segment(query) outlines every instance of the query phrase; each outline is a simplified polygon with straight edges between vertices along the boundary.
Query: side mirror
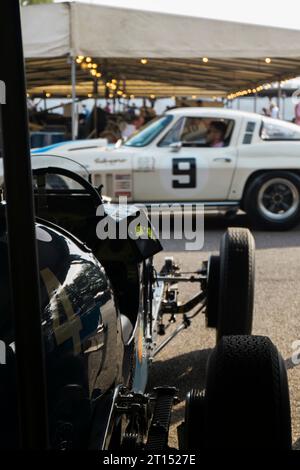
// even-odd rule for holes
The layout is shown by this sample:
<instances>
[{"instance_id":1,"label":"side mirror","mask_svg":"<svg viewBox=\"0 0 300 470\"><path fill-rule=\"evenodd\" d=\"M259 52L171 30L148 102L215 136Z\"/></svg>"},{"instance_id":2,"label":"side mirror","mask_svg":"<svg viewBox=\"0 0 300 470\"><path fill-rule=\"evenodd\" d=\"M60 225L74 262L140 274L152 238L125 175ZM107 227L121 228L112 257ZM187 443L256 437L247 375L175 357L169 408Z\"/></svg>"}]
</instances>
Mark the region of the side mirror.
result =
<instances>
[{"instance_id":1,"label":"side mirror","mask_svg":"<svg viewBox=\"0 0 300 470\"><path fill-rule=\"evenodd\" d=\"M182 147L182 142L178 141L179 142L174 142L169 145L170 150L173 152L178 152Z\"/></svg>"}]
</instances>

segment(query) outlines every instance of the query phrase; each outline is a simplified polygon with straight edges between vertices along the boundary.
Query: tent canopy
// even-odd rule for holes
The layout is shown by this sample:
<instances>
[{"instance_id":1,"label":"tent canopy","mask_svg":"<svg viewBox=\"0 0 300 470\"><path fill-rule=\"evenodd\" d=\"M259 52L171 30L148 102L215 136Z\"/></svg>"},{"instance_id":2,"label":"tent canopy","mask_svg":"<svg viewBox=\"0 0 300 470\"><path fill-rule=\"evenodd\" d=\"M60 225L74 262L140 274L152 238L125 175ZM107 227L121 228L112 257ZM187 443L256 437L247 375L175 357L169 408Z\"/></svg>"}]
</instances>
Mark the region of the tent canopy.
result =
<instances>
[{"instance_id":1,"label":"tent canopy","mask_svg":"<svg viewBox=\"0 0 300 470\"><path fill-rule=\"evenodd\" d=\"M125 82L129 94L145 95L141 83L145 82L145 92L163 96L182 94L199 94L209 92L217 96L234 91L256 87L267 82L278 81L294 77L300 74L300 31L192 17L77 3L60 3L22 7L23 36L29 91L39 93L43 90L47 91L51 89L54 94L65 93L70 82L70 65L67 58L80 56L89 57L97 64L104 83L113 78ZM93 81L89 70L82 68L78 63L77 69L78 90L84 92L93 90ZM147 58L147 64L141 64L141 58ZM100 95L104 90L104 85L100 85ZM266 64L265 58L271 58L270 62Z\"/></svg>"}]
</instances>

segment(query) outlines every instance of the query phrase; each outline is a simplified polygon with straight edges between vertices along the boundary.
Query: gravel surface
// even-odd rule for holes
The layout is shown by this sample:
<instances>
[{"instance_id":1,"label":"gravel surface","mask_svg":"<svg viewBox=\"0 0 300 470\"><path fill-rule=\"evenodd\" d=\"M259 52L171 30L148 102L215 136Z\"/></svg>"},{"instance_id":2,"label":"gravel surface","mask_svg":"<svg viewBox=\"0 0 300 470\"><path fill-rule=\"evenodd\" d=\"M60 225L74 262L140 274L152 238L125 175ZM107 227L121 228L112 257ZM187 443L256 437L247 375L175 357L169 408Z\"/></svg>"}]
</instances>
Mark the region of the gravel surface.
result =
<instances>
[{"instance_id":1,"label":"gravel surface","mask_svg":"<svg viewBox=\"0 0 300 470\"><path fill-rule=\"evenodd\" d=\"M285 360L288 371L292 414L293 436L294 447L300 449L300 366L294 366L291 357L293 352L292 343L300 338L300 226L289 232L271 232L255 231L254 235L256 242L256 282L255 293L254 334L265 335L269 336L278 348ZM170 437L170 445L177 445L177 440L176 426L182 421L184 414L184 405L183 401L188 390L194 387L201 388L203 384L206 362L211 349L215 343L215 331L205 328L204 316L200 314L194 321L191 327L183 332L158 355L152 369L150 386L162 385L166 384L178 387L180 391L180 403L175 407ZM165 252L159 254L156 258L156 266L160 267L165 256L173 256L183 271L189 271L199 268L202 260L206 259L209 253L218 251L220 238L227 226L246 226L247 222L245 216L239 215L229 221L224 216L205 216L205 240L204 247L201 252L183 252L183 242L176 240L164 242ZM181 288L181 300L187 299L195 292L196 286L183 284Z\"/></svg>"}]
</instances>

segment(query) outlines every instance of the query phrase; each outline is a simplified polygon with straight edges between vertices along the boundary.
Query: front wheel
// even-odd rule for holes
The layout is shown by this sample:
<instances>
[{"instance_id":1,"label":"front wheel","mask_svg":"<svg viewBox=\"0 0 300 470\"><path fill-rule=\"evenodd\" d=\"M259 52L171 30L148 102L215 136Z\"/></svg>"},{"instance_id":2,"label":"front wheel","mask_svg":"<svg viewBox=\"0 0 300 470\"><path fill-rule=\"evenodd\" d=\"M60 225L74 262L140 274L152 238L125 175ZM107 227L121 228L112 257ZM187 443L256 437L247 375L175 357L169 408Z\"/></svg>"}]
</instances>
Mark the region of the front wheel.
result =
<instances>
[{"instance_id":1,"label":"front wheel","mask_svg":"<svg viewBox=\"0 0 300 470\"><path fill-rule=\"evenodd\" d=\"M257 336L227 336L221 339L208 360L205 391L192 390L187 397L185 415L184 431L185 449L191 451L215 449L262 450L291 450L291 420L289 394L287 375L283 359L269 338Z\"/></svg>"},{"instance_id":2,"label":"front wheel","mask_svg":"<svg viewBox=\"0 0 300 470\"><path fill-rule=\"evenodd\" d=\"M244 205L245 210L251 222L255 227L273 230L287 230L297 225L300 221L300 178L298 175L288 171L276 171L263 174L259 176L252 181L247 189L245 196Z\"/></svg>"},{"instance_id":3,"label":"front wheel","mask_svg":"<svg viewBox=\"0 0 300 470\"><path fill-rule=\"evenodd\" d=\"M225 335L250 335L252 330L252 325L254 301L255 267L255 244L254 239L250 231L244 228L228 228L221 240L220 249L219 290L217 326L217 340L219 340Z\"/></svg>"}]
</instances>

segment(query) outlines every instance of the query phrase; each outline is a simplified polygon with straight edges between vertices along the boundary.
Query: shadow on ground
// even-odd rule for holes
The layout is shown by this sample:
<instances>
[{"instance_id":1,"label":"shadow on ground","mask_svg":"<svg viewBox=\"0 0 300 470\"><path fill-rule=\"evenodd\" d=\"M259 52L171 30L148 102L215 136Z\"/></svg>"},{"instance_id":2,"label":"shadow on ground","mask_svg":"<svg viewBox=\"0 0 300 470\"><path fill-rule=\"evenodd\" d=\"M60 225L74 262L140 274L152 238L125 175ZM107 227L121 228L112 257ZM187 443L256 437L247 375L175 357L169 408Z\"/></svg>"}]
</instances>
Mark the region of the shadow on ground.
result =
<instances>
[{"instance_id":1,"label":"shadow on ground","mask_svg":"<svg viewBox=\"0 0 300 470\"><path fill-rule=\"evenodd\" d=\"M163 385L174 386L179 390L178 397L180 401L179 406L175 408L172 417L172 424L177 423L183 419L183 406L186 395L192 388L203 389L205 384L205 373L208 357L212 350L210 349L204 349L190 352L167 360L155 361L150 372L150 378L148 386L150 391L154 387Z\"/></svg>"}]
</instances>

